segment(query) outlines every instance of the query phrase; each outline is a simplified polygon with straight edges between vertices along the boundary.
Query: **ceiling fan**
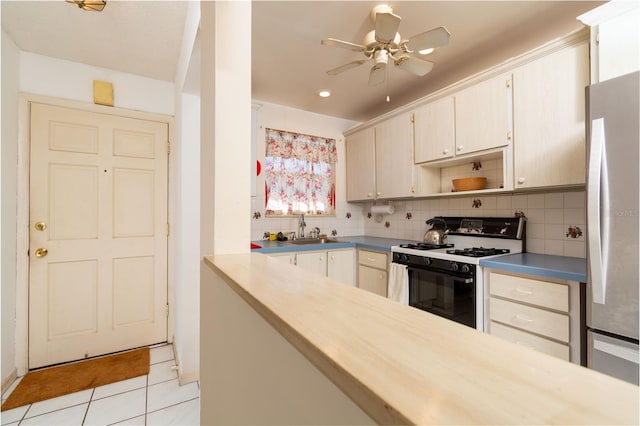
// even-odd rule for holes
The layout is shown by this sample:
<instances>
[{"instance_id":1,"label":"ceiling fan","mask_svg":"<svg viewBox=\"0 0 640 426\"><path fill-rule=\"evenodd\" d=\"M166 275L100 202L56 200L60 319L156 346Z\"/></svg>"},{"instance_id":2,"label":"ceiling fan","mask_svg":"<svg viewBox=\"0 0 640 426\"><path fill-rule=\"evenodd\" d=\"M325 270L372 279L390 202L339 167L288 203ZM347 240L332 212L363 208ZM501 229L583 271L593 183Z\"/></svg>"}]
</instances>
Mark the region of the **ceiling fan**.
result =
<instances>
[{"instance_id":1,"label":"ceiling fan","mask_svg":"<svg viewBox=\"0 0 640 426\"><path fill-rule=\"evenodd\" d=\"M386 68L390 58L399 68L419 76L423 76L430 72L435 63L411 55L415 53L428 54L436 48L446 45L449 40L450 34L446 28L438 27L411 37L407 40L403 40L397 31L402 18L394 14L392 8L387 5L380 5L373 8L371 12L371 17L376 27L366 35L362 45L332 38L323 39L320 44L338 47L364 53L366 59L356 60L327 71L328 75L336 75L363 64L372 58L374 63L370 71L368 82L369 86L377 86L385 81Z\"/></svg>"}]
</instances>

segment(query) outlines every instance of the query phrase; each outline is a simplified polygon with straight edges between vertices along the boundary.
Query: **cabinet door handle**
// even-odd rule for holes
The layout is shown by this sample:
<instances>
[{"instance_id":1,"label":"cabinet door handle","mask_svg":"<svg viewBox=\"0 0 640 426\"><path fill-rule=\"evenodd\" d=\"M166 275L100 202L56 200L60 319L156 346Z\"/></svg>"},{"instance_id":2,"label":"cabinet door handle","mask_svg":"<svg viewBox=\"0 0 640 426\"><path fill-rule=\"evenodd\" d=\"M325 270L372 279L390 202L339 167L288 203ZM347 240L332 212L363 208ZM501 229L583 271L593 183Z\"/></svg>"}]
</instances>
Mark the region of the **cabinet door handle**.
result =
<instances>
[{"instance_id":1,"label":"cabinet door handle","mask_svg":"<svg viewBox=\"0 0 640 426\"><path fill-rule=\"evenodd\" d=\"M461 145L457 147L457 151L461 151L465 148L463 147L465 146Z\"/></svg>"},{"instance_id":2,"label":"cabinet door handle","mask_svg":"<svg viewBox=\"0 0 640 426\"><path fill-rule=\"evenodd\" d=\"M368 194L367 192L367 197L370 198L372 197L372 193L370 191Z\"/></svg>"},{"instance_id":3,"label":"cabinet door handle","mask_svg":"<svg viewBox=\"0 0 640 426\"><path fill-rule=\"evenodd\" d=\"M330 260L333 261L334 261L335 258L334 255L331 255Z\"/></svg>"},{"instance_id":4,"label":"cabinet door handle","mask_svg":"<svg viewBox=\"0 0 640 426\"><path fill-rule=\"evenodd\" d=\"M366 260L373 263L375 260L374 258L367 258Z\"/></svg>"},{"instance_id":5,"label":"cabinet door handle","mask_svg":"<svg viewBox=\"0 0 640 426\"><path fill-rule=\"evenodd\" d=\"M448 155L449 151L448 149L444 149L442 152L442 154L446 155L447 153Z\"/></svg>"},{"instance_id":6,"label":"cabinet door handle","mask_svg":"<svg viewBox=\"0 0 640 426\"><path fill-rule=\"evenodd\" d=\"M518 179L518 183L521 184L523 184L525 182L525 178L523 177L519 177Z\"/></svg>"}]
</instances>

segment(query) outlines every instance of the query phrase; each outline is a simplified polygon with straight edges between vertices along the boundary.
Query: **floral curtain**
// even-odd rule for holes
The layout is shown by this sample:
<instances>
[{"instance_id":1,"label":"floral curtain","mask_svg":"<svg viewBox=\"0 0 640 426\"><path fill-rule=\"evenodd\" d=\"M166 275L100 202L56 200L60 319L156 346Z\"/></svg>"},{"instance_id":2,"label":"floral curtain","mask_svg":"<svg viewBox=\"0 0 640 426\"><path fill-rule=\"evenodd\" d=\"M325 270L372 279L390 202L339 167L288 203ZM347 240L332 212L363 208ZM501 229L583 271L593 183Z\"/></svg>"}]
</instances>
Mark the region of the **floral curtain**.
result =
<instances>
[{"instance_id":1,"label":"floral curtain","mask_svg":"<svg viewBox=\"0 0 640 426\"><path fill-rule=\"evenodd\" d=\"M334 171L337 160L336 140L272 129L266 129L266 153L265 162L266 210L267 214L296 214L300 213L325 215L334 213L335 203L335 182Z\"/></svg>"}]
</instances>

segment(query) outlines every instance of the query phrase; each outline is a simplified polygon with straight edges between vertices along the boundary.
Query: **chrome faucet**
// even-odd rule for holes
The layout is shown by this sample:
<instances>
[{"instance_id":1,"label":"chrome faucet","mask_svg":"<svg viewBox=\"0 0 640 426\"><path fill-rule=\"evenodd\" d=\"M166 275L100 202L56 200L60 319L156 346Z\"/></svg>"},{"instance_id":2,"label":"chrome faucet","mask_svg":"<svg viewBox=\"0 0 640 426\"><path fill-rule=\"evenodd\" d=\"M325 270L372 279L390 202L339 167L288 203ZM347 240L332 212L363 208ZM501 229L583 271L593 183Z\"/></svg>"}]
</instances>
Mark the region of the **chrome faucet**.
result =
<instances>
[{"instance_id":1,"label":"chrome faucet","mask_svg":"<svg viewBox=\"0 0 640 426\"><path fill-rule=\"evenodd\" d=\"M297 237L300 238L304 238L304 230L306 226L306 224L304 218L304 213L301 213L299 216L298 229Z\"/></svg>"}]
</instances>

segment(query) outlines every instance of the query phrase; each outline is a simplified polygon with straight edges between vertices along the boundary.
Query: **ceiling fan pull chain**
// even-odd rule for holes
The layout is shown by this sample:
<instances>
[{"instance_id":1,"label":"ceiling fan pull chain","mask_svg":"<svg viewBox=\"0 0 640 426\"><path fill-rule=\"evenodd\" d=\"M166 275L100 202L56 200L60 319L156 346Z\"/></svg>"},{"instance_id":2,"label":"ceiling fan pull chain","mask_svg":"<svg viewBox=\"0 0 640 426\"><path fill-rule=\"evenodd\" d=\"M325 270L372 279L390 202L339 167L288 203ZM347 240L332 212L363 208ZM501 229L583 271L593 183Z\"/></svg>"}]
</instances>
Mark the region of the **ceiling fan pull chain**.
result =
<instances>
[{"instance_id":1,"label":"ceiling fan pull chain","mask_svg":"<svg viewBox=\"0 0 640 426\"><path fill-rule=\"evenodd\" d=\"M389 89L389 76L390 70L389 72L390 67L386 67L386 79L385 77L386 83L386 92L387 90L386 102L390 102Z\"/></svg>"}]
</instances>

